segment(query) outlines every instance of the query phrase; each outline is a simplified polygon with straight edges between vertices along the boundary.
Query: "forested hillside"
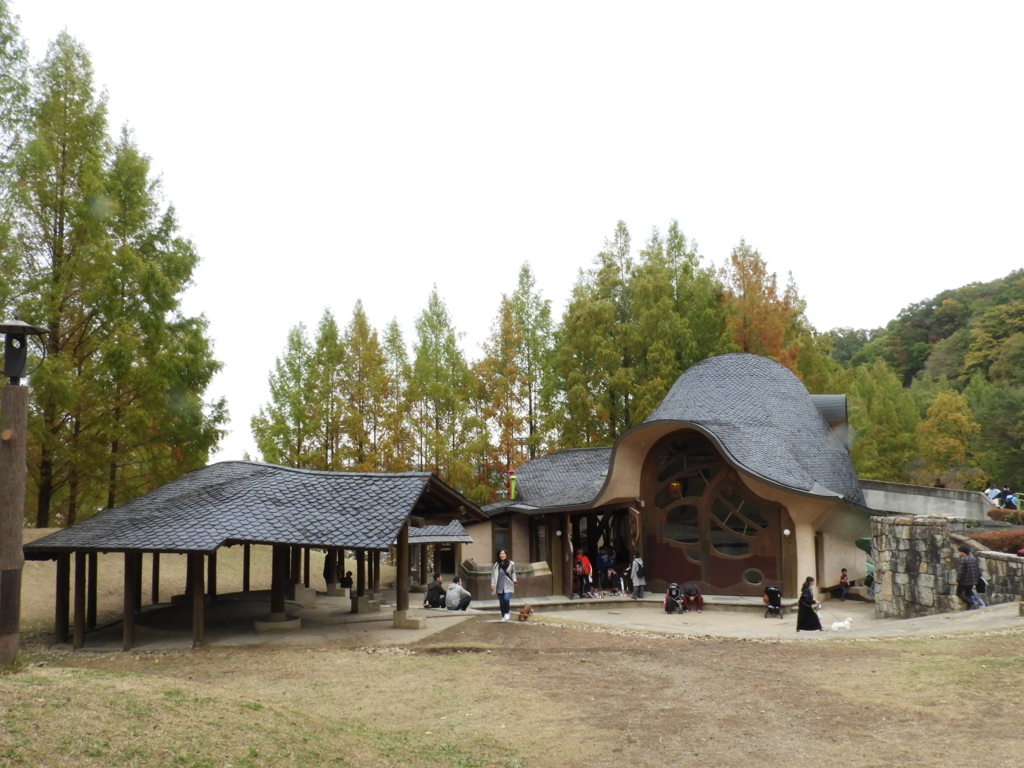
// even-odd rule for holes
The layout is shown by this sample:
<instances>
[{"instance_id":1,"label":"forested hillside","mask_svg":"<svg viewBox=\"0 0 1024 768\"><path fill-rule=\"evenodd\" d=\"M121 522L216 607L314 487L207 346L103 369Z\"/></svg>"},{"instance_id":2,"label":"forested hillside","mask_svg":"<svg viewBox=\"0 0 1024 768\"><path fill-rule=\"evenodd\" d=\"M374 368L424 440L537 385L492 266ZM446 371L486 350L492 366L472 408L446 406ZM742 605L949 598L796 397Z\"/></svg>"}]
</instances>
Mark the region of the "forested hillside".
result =
<instances>
[{"instance_id":1,"label":"forested hillside","mask_svg":"<svg viewBox=\"0 0 1024 768\"><path fill-rule=\"evenodd\" d=\"M204 403L203 393L220 364L213 358L204 318L183 316L178 303L199 259L193 244L180 235L173 208L164 203L149 161L126 126L113 137L107 119L106 94L96 89L89 54L67 31L58 35L38 65L32 66L7 2L0 0L0 317L15 316L46 329L45 358L30 376L29 482L26 519L41 527L66 523L124 501L206 463L226 418L223 402Z\"/></svg>"}]
</instances>

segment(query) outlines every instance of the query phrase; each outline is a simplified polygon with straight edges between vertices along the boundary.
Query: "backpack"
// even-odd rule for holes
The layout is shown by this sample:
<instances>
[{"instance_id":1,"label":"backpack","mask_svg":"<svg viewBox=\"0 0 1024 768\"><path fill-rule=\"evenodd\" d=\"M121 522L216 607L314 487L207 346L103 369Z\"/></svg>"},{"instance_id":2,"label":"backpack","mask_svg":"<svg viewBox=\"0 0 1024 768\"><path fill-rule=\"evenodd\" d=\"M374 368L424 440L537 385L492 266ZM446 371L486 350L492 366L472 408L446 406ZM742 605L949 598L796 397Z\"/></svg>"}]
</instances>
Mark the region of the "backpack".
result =
<instances>
[{"instance_id":1,"label":"backpack","mask_svg":"<svg viewBox=\"0 0 1024 768\"><path fill-rule=\"evenodd\" d=\"M643 563L640 559L635 559L636 567L636 578L645 578L645 568Z\"/></svg>"}]
</instances>

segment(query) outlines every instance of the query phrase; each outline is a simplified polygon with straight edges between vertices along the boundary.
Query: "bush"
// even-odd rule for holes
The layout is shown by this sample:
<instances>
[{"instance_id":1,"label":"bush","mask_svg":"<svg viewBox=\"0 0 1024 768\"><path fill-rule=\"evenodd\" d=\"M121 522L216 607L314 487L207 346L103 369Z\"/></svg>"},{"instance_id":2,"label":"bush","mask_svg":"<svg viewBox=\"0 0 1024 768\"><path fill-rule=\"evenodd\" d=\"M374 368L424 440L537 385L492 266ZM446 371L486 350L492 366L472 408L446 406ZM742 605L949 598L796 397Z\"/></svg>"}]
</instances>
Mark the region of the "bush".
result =
<instances>
[{"instance_id":1,"label":"bush","mask_svg":"<svg viewBox=\"0 0 1024 768\"><path fill-rule=\"evenodd\" d=\"M1005 522L1019 525L1024 524L1024 511L1018 510L1013 510L998 508L993 508L987 512L989 518L996 521Z\"/></svg>"},{"instance_id":2,"label":"bush","mask_svg":"<svg viewBox=\"0 0 1024 768\"><path fill-rule=\"evenodd\" d=\"M972 534L970 538L992 551L1003 552L1013 554L1017 554L1020 549L1024 548L1024 529L1013 529Z\"/></svg>"}]
</instances>

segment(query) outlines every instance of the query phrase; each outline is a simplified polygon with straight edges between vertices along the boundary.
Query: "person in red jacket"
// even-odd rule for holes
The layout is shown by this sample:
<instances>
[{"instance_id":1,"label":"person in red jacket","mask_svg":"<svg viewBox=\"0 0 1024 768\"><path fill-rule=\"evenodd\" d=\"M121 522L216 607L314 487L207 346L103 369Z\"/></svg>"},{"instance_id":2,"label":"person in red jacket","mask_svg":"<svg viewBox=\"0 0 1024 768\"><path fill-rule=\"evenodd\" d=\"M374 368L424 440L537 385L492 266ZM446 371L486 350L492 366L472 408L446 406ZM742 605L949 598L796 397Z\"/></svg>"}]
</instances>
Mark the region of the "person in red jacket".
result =
<instances>
[{"instance_id":1,"label":"person in red jacket","mask_svg":"<svg viewBox=\"0 0 1024 768\"><path fill-rule=\"evenodd\" d=\"M576 551L574 566L574 573L579 583L578 594L582 597L594 597L592 573L593 575L593 569L588 557L580 550Z\"/></svg>"}]
</instances>

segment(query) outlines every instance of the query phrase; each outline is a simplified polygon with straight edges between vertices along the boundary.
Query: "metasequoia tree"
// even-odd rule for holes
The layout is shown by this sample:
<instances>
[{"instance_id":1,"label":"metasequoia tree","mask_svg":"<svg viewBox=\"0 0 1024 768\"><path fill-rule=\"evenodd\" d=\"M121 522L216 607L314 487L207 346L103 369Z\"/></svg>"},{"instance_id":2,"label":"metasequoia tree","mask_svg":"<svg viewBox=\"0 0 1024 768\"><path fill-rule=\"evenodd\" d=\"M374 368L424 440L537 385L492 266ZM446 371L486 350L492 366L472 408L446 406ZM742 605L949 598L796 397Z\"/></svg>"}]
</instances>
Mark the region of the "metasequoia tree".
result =
<instances>
[{"instance_id":1,"label":"metasequoia tree","mask_svg":"<svg viewBox=\"0 0 1024 768\"><path fill-rule=\"evenodd\" d=\"M792 371L797 372L797 357L801 347L801 337L809 328L804 316L804 303L799 296L791 275L786 288L780 292L775 273L769 273L766 263L759 253L742 241L733 249L728 265L722 269L721 276L725 286L728 329L738 350L768 357L784 365Z\"/></svg>"},{"instance_id":2,"label":"metasequoia tree","mask_svg":"<svg viewBox=\"0 0 1024 768\"><path fill-rule=\"evenodd\" d=\"M265 462L299 468L318 468L314 460L319 410L323 404L321 395L313 381L313 349L308 339L306 328L301 323L288 332L285 353L275 361L275 370L269 375L270 401L251 421L251 427L257 447Z\"/></svg>"},{"instance_id":3,"label":"metasequoia tree","mask_svg":"<svg viewBox=\"0 0 1024 768\"><path fill-rule=\"evenodd\" d=\"M903 388L902 383L890 366L882 360L870 365L860 366L856 371L849 395L850 422L853 435L850 453L858 474L861 478L905 483L910 481L911 463L918 456L916 430L920 418L913 396Z\"/></svg>"},{"instance_id":4,"label":"metasequoia tree","mask_svg":"<svg viewBox=\"0 0 1024 768\"><path fill-rule=\"evenodd\" d=\"M544 427L543 412L549 405L545 400L545 377L549 368L553 341L553 329L550 300L544 299L536 286L536 281L528 263L524 263L519 272L517 286L510 298L511 321L521 335L521 342L517 348L515 357L517 370L519 399L525 411L525 444L529 458L535 458L547 442L547 431Z\"/></svg>"}]
</instances>

